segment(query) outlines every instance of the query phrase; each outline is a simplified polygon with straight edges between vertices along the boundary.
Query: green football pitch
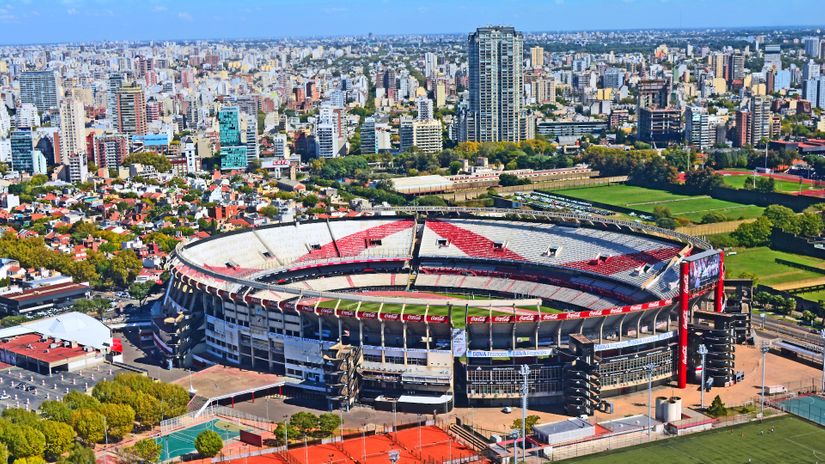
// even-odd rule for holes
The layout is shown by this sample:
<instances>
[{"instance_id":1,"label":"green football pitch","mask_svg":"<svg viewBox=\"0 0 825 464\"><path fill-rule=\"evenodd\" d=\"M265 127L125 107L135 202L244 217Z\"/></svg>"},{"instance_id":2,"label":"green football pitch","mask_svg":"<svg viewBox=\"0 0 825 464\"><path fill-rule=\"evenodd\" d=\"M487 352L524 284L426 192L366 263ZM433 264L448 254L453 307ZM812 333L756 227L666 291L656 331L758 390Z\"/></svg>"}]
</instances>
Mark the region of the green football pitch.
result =
<instances>
[{"instance_id":1,"label":"green football pitch","mask_svg":"<svg viewBox=\"0 0 825 464\"><path fill-rule=\"evenodd\" d=\"M675 194L667 191L621 184L561 190L552 192L587 201L628 208L647 213L652 213L656 207L663 207L669 209L673 216L684 218L696 223L700 222L703 216L712 212L722 213L730 220L755 218L761 215L764 209L758 206L731 202L715 199L705 195L692 196Z\"/></svg>"},{"instance_id":2,"label":"green football pitch","mask_svg":"<svg viewBox=\"0 0 825 464\"><path fill-rule=\"evenodd\" d=\"M769 286L825 277L825 260L811 257L778 251L765 247L746 248L737 248L735 255L728 253L725 258L726 271L728 277L734 278L743 273L753 273L758 276L760 284ZM779 259L804 265L823 269L822 273L801 269L776 262Z\"/></svg>"},{"instance_id":3,"label":"green football pitch","mask_svg":"<svg viewBox=\"0 0 825 464\"><path fill-rule=\"evenodd\" d=\"M679 464L804 464L825 463L825 429L816 425L793 416L784 416L776 418L679 437L576 459L561 461L566 464L637 464L656 463Z\"/></svg>"}]
</instances>

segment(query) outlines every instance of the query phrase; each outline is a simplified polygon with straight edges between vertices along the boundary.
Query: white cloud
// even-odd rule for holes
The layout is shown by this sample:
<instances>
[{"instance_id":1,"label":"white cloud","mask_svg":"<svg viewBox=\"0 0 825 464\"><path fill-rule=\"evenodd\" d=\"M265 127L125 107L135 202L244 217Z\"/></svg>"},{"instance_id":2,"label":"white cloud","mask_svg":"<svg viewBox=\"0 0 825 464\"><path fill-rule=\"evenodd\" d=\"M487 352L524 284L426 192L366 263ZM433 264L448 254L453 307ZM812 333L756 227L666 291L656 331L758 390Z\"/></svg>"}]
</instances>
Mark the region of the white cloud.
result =
<instances>
[{"instance_id":1,"label":"white cloud","mask_svg":"<svg viewBox=\"0 0 825 464\"><path fill-rule=\"evenodd\" d=\"M190 13L183 11L181 12L179 12L177 16L178 18L187 21L192 21L192 17Z\"/></svg>"},{"instance_id":2,"label":"white cloud","mask_svg":"<svg viewBox=\"0 0 825 464\"><path fill-rule=\"evenodd\" d=\"M69 8L66 10L67 14L72 15L72 16L77 14L78 12L78 10L77 9L72 7L73 8Z\"/></svg>"},{"instance_id":3,"label":"white cloud","mask_svg":"<svg viewBox=\"0 0 825 464\"><path fill-rule=\"evenodd\" d=\"M152 9L152 11L157 12L164 12L168 10L168 7L164 5L155 5Z\"/></svg>"}]
</instances>

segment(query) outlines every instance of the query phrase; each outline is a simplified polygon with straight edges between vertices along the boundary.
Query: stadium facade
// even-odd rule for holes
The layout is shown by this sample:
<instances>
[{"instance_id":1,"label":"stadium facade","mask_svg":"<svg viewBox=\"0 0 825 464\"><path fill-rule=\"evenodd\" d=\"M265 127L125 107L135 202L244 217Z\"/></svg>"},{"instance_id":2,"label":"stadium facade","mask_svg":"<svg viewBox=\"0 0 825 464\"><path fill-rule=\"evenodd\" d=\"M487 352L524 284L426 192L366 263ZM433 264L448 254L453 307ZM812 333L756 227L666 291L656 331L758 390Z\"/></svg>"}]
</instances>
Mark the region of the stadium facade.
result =
<instances>
[{"instance_id":1,"label":"stadium facade","mask_svg":"<svg viewBox=\"0 0 825 464\"><path fill-rule=\"evenodd\" d=\"M609 397L646 387L649 379L656 383L676 382L682 389L700 364L694 348L701 342L710 346L708 376L717 387L731 383L734 377L733 344L745 341L750 312L741 305L724 305L722 255L703 240L652 226L576 213L519 211L499 209L403 207L375 210L373 216L341 220L280 224L216 236L180 245L171 260L171 277L153 338L174 364L220 363L291 377L295 386L325 396L331 407L346 407L356 402L407 411L444 412L456 404L489 405L515 404L520 397L521 365L529 366L529 401L561 404L571 415L587 414L611 408Z\"/></svg>"}]
</instances>

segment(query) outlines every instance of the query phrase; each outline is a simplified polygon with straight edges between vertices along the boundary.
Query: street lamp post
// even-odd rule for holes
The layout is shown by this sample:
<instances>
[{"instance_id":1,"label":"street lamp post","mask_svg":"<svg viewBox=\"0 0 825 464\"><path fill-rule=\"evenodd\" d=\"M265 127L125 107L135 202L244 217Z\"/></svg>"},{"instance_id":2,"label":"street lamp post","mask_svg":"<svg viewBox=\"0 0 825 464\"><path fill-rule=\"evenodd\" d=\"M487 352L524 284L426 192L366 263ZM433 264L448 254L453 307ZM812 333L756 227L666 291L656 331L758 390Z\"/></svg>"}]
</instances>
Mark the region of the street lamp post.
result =
<instances>
[{"instance_id":1,"label":"street lamp post","mask_svg":"<svg viewBox=\"0 0 825 464\"><path fill-rule=\"evenodd\" d=\"M651 415L652 391L652 385L653 373L656 367L654 363L650 363L645 366L648 373L648 396L647 407L648 437L650 440L651 434L651 420L652 422Z\"/></svg>"},{"instance_id":2,"label":"street lamp post","mask_svg":"<svg viewBox=\"0 0 825 464\"><path fill-rule=\"evenodd\" d=\"M705 364L706 356L708 353L708 349L704 344L700 344L698 348L698 352L701 357L701 382L700 386L701 390L700 397L700 408L704 410L704 404L705 382Z\"/></svg>"},{"instance_id":3,"label":"street lamp post","mask_svg":"<svg viewBox=\"0 0 825 464\"><path fill-rule=\"evenodd\" d=\"M770 349L769 343L763 341L761 345L760 350L762 354L762 369L761 373L762 377L761 382L761 393L760 416L762 418L764 418L765 389L766 360L766 356Z\"/></svg>"}]
</instances>

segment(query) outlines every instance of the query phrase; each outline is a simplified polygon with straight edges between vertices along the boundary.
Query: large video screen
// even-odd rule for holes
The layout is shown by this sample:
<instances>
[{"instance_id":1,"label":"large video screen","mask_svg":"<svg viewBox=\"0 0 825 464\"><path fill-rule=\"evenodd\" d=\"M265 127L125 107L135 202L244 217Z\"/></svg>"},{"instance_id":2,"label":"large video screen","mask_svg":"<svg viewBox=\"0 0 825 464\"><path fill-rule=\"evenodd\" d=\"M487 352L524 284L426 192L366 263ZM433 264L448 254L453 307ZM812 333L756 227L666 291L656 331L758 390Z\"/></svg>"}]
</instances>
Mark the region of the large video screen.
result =
<instances>
[{"instance_id":1,"label":"large video screen","mask_svg":"<svg viewBox=\"0 0 825 464\"><path fill-rule=\"evenodd\" d=\"M688 286L689 290L692 291L714 283L718 280L722 271L720 255L718 251L713 250L701 253L689 259L690 263Z\"/></svg>"}]
</instances>

